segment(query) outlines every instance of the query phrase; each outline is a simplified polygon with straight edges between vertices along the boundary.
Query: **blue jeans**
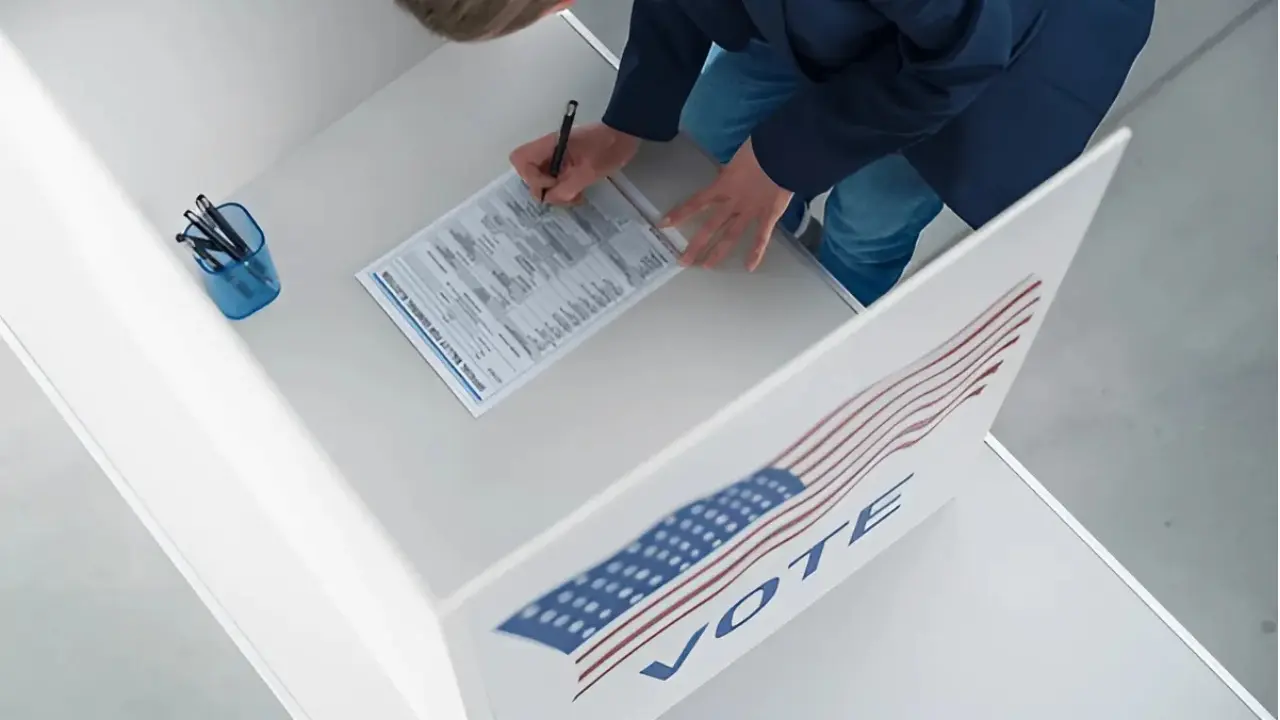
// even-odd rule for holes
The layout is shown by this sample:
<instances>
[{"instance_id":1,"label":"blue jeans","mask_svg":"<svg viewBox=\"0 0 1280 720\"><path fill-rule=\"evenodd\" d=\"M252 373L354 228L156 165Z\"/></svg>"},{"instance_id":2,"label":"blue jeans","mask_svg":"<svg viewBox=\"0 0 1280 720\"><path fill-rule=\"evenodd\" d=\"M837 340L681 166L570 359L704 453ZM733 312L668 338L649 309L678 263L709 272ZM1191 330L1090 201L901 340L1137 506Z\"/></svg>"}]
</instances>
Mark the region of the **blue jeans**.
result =
<instances>
[{"instance_id":1,"label":"blue jeans","mask_svg":"<svg viewBox=\"0 0 1280 720\"><path fill-rule=\"evenodd\" d=\"M865 306L879 298L897 282L913 253L921 231L942 211L942 201L905 158L896 153L877 160L837 183L828 196L818 257L826 269ZM721 163L728 162L756 125L772 113L806 82L791 65L765 44L754 40L743 52L724 52L715 47L683 110L680 127ZM813 198L794 198L782 220L783 227L794 231L802 219L804 204Z\"/></svg>"}]
</instances>

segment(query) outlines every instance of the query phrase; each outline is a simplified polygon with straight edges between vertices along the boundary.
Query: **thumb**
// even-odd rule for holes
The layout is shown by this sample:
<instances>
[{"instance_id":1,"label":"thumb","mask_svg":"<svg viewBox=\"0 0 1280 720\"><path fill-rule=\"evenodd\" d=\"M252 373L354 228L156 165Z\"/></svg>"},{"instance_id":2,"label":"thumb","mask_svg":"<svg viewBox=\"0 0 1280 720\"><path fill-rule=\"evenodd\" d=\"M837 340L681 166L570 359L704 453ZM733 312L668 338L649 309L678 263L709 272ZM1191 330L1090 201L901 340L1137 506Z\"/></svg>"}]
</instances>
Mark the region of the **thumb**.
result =
<instances>
[{"instance_id":1,"label":"thumb","mask_svg":"<svg viewBox=\"0 0 1280 720\"><path fill-rule=\"evenodd\" d=\"M577 198L591 185L597 180L597 173L588 165L574 165L564 169L553 185L548 189L546 199L553 204L570 204Z\"/></svg>"}]
</instances>

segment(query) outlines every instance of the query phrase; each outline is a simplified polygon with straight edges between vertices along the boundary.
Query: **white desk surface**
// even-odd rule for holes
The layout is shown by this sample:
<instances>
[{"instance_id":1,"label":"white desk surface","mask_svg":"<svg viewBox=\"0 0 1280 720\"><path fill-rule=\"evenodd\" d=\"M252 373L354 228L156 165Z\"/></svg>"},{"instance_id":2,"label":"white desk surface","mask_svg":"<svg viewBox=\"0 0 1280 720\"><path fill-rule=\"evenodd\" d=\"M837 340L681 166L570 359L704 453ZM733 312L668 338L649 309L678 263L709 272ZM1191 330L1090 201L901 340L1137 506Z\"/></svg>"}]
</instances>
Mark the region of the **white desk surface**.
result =
<instances>
[{"instance_id":1,"label":"white desk surface","mask_svg":"<svg viewBox=\"0 0 1280 720\"><path fill-rule=\"evenodd\" d=\"M473 419L355 280L355 273L506 170L509 150L556 127L566 98L579 99L582 122L602 114L615 72L566 22L551 19L513 37L479 46L448 44L232 196L253 212L266 232L284 289L275 304L235 326L281 391L440 600L728 403L853 315L805 253L777 240L760 271L683 272L478 420ZM659 209L666 210L714 177L714 166L686 143L649 146L626 174Z\"/></svg>"},{"instance_id":2,"label":"white desk surface","mask_svg":"<svg viewBox=\"0 0 1280 720\"><path fill-rule=\"evenodd\" d=\"M959 498L664 716L663 720L704 720L708 718L836 720L917 720L949 718L968 720L1245 720L1259 717L1143 602L993 450L984 447L960 494Z\"/></svg>"}]
</instances>

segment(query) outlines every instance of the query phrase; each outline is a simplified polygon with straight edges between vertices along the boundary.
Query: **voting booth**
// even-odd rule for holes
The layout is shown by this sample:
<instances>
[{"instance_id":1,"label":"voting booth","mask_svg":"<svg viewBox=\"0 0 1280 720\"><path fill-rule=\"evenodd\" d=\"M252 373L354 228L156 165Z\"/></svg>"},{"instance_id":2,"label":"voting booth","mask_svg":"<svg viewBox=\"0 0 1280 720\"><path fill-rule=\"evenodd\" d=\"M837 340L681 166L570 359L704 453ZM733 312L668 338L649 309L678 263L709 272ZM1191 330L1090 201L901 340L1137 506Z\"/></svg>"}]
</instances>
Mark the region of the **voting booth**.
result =
<instances>
[{"instance_id":1,"label":"voting booth","mask_svg":"<svg viewBox=\"0 0 1280 720\"><path fill-rule=\"evenodd\" d=\"M129 504L287 710L298 719L656 719L797 617L954 498L1030 348L1125 148L1127 132L1116 133L866 310L859 307L794 240L779 231L760 270L677 271L479 414L460 400L405 330L356 276L506 172L506 150L551 128L566 97L578 98L584 120L602 113L614 70L570 24L556 18L493 44L443 46L229 195L261 223L280 275L280 297L242 322L230 323L205 296L186 259L165 241L175 230L125 192L13 46L0 42L0 83L10 100L0 118L0 185L8 202L0 228L12 241L0 270L0 329ZM649 222L709 181L716 167L686 140L646 147L624 174Z\"/></svg>"}]
</instances>

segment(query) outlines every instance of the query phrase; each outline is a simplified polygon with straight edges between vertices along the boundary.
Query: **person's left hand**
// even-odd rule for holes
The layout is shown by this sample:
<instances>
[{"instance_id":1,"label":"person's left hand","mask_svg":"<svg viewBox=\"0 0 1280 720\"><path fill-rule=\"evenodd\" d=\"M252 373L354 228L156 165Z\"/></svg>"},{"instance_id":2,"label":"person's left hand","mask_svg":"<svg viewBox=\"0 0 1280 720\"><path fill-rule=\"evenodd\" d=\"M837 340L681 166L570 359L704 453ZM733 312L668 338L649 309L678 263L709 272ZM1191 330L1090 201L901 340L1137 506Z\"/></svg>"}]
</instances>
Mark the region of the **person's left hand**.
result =
<instances>
[{"instance_id":1,"label":"person's left hand","mask_svg":"<svg viewBox=\"0 0 1280 720\"><path fill-rule=\"evenodd\" d=\"M746 268L752 272L758 267L765 253L774 227L785 211L793 193L780 187L771 180L758 163L749 138L724 168L716 180L666 215L661 224L666 227L679 225L705 208L710 208L710 214L690 241L680 260L681 264L714 267L730 254L754 221L753 245L746 260Z\"/></svg>"}]
</instances>

